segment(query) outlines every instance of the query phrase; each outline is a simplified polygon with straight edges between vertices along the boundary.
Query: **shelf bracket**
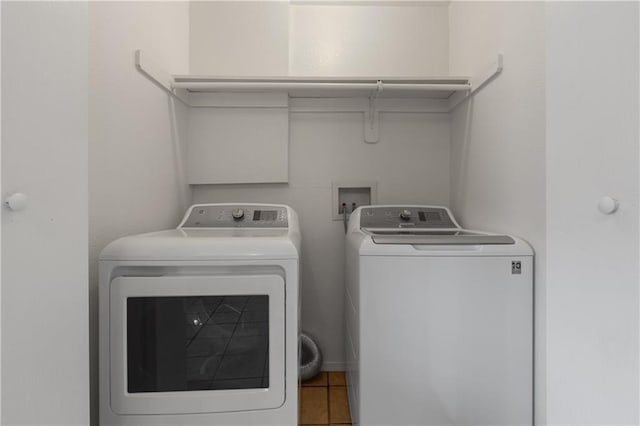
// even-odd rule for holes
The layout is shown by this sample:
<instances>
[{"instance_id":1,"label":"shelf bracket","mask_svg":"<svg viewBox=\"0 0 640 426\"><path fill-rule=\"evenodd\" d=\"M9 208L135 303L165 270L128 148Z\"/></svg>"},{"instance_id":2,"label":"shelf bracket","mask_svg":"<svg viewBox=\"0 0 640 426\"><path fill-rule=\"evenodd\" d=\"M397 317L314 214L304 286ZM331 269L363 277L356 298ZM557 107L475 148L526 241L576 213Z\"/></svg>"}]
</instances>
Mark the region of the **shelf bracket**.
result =
<instances>
[{"instance_id":1,"label":"shelf bracket","mask_svg":"<svg viewBox=\"0 0 640 426\"><path fill-rule=\"evenodd\" d=\"M365 111L364 124L364 132L365 142L372 144L379 142L379 111L377 107L376 101L383 88L383 84L381 80L377 80L377 89L369 98L368 110Z\"/></svg>"},{"instance_id":2,"label":"shelf bracket","mask_svg":"<svg viewBox=\"0 0 640 426\"><path fill-rule=\"evenodd\" d=\"M147 78L166 92L171 96L178 100L187 106L190 106L187 91L183 89L172 89L173 77L167 73L162 68L149 59L147 55L143 55L142 50L135 50L135 65L137 70Z\"/></svg>"},{"instance_id":3,"label":"shelf bracket","mask_svg":"<svg viewBox=\"0 0 640 426\"><path fill-rule=\"evenodd\" d=\"M469 83L470 89L464 92L459 92L450 98L449 107L449 112L453 111L455 108L463 102L496 78L503 70L503 54L499 53L496 60L491 63L484 72L472 78Z\"/></svg>"}]
</instances>

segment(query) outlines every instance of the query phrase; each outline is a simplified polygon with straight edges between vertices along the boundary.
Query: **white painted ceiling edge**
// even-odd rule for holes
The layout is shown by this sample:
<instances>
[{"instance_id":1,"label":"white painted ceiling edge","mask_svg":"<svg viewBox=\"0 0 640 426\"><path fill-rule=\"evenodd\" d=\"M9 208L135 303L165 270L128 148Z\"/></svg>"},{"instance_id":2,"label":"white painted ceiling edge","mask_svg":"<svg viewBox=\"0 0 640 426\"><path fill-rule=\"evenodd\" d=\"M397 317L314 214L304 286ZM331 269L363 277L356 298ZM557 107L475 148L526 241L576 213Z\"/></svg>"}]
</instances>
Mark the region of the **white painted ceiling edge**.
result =
<instances>
[{"instance_id":1,"label":"white painted ceiling edge","mask_svg":"<svg viewBox=\"0 0 640 426\"><path fill-rule=\"evenodd\" d=\"M322 5L345 6L408 6L441 6L446 7L452 1L448 0L439 1L419 0L350 0L289 0L288 3L292 5ZM266 1L287 2L286 0L264 0ZM216 1L225 1L223 0L213 0ZM240 0L243 1L252 1L250 0Z\"/></svg>"}]
</instances>

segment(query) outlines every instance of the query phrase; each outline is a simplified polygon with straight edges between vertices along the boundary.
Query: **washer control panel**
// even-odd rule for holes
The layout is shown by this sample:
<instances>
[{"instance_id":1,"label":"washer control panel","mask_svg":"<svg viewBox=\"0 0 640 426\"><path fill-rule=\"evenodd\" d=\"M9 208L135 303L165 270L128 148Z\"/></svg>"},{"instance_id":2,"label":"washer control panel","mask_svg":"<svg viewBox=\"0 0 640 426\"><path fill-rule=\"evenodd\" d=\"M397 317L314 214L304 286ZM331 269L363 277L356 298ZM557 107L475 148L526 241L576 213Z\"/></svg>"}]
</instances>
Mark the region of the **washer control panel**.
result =
<instances>
[{"instance_id":1,"label":"washer control panel","mask_svg":"<svg viewBox=\"0 0 640 426\"><path fill-rule=\"evenodd\" d=\"M428 228L457 228L446 208L430 207L398 206L363 207L360 217L360 228L419 228L423 229Z\"/></svg>"},{"instance_id":2,"label":"washer control panel","mask_svg":"<svg viewBox=\"0 0 640 426\"><path fill-rule=\"evenodd\" d=\"M230 228L234 227L247 228L288 228L288 215L286 207L274 205L250 205L210 205L194 206L191 211L188 217L180 227L183 228Z\"/></svg>"}]
</instances>

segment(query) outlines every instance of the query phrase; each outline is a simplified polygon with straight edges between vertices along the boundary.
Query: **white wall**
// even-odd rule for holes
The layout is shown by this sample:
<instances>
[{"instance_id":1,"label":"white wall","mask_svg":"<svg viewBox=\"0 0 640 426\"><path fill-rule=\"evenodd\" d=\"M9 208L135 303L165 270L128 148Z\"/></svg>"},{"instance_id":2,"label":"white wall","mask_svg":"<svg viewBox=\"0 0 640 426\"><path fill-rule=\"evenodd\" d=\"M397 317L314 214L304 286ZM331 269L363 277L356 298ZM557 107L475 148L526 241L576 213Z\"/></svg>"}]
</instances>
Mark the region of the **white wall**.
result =
<instances>
[{"instance_id":1,"label":"white wall","mask_svg":"<svg viewBox=\"0 0 640 426\"><path fill-rule=\"evenodd\" d=\"M192 2L190 38L191 45L190 70L192 74L203 74L245 76L293 75L302 76L432 76L447 75L448 57L447 2L404 2L395 4L391 2L351 4L336 2L313 2L292 4L278 1L217 2Z\"/></svg>"},{"instance_id":2,"label":"white wall","mask_svg":"<svg viewBox=\"0 0 640 426\"><path fill-rule=\"evenodd\" d=\"M194 186L194 202L251 202L284 203L292 206L300 216L303 237L301 266L302 328L317 338L324 355L326 369L344 369L343 333L344 329L343 308L344 233L342 222L332 220L332 181L378 181L378 203L449 204L449 118L444 114L381 114L380 127L380 142L376 144L364 144L362 114L314 113L293 113L290 118L289 173L289 184Z\"/></svg>"},{"instance_id":3,"label":"white wall","mask_svg":"<svg viewBox=\"0 0 640 426\"><path fill-rule=\"evenodd\" d=\"M378 181L378 203L449 203L449 123L447 115L429 114L381 114L380 144L370 145L363 143L363 114L291 113L290 118L289 151L289 184L194 186L194 202L272 202L289 204L300 213L303 237L302 282L302 327L318 338L325 355L325 369L343 369L343 257L344 233L342 223L332 221L331 198L331 181ZM224 2L191 2L191 74L241 75L384 76L447 75L448 66L447 3L391 2L365 2L356 5L343 3Z\"/></svg>"},{"instance_id":4,"label":"white wall","mask_svg":"<svg viewBox=\"0 0 640 426\"><path fill-rule=\"evenodd\" d=\"M2 2L2 198L16 191L27 193L30 202L25 210L13 212L2 208L2 425L86 425L89 420L89 383L87 285L87 63L88 49L87 4L78 2Z\"/></svg>"},{"instance_id":5,"label":"white wall","mask_svg":"<svg viewBox=\"0 0 640 426\"><path fill-rule=\"evenodd\" d=\"M297 3L290 7L289 70L291 75L344 76L442 76L448 74L448 3L410 2L402 4L364 2L360 4L333 2L324 5L319 2Z\"/></svg>"},{"instance_id":6,"label":"white wall","mask_svg":"<svg viewBox=\"0 0 640 426\"><path fill-rule=\"evenodd\" d=\"M191 1L190 6L190 73L195 74L229 76L286 75L288 66L288 15L289 3L282 1Z\"/></svg>"},{"instance_id":7,"label":"white wall","mask_svg":"<svg viewBox=\"0 0 640 426\"><path fill-rule=\"evenodd\" d=\"M97 320L97 258L101 249L112 240L124 235L174 227L190 201L191 195L185 180L182 160L185 136L186 107L169 99L168 95L140 74L134 67L134 50L141 49L155 59L158 64L174 73L186 73L188 68L189 7L187 2L89 2L90 38L90 65L89 130L89 203L91 358L92 400L92 424L97 424L97 353L98 335Z\"/></svg>"},{"instance_id":8,"label":"white wall","mask_svg":"<svg viewBox=\"0 0 640 426\"><path fill-rule=\"evenodd\" d=\"M638 285L639 251L638 246L639 142L639 57L638 4L634 2L548 3L546 13L547 216L547 311L548 425L639 425L639 298ZM606 194L620 200L620 211L609 217L597 211L597 201Z\"/></svg>"},{"instance_id":9,"label":"white wall","mask_svg":"<svg viewBox=\"0 0 640 426\"><path fill-rule=\"evenodd\" d=\"M448 203L465 226L516 234L531 242L536 252L536 424L637 424L639 420L638 309L638 6L633 4L561 4L490 2L458 2L435 4L363 2L359 5L269 2L192 2L190 8L184 4L92 4L91 115L91 307L95 309L95 257L109 240L124 234L174 226L190 196L179 167L185 128L170 128L172 106L161 91L132 70L132 52L136 47L150 51L172 74L185 72L226 75L474 75L500 52L505 54L505 70L496 80L448 117L434 114L381 114L381 142L372 146L362 143L362 114L293 113L290 118L290 184L194 186L193 202L278 202L292 205L300 214L304 237L302 267L303 328L318 337L329 369L342 368L343 233L340 222L331 221L331 181L378 180L379 203ZM623 201L618 215L603 217L593 209L598 198L607 193ZM592 89L610 75L620 85L618 90ZM185 122L186 109L177 105L178 125ZM136 206L132 215L122 206Z\"/></svg>"},{"instance_id":10,"label":"white wall","mask_svg":"<svg viewBox=\"0 0 640 426\"><path fill-rule=\"evenodd\" d=\"M537 423L544 424L545 354L544 318L545 314L545 183L544 4L540 2L452 2L450 6L450 72L454 75L473 75L486 68L499 52L504 52L504 72L452 114L451 143L451 208L465 227L515 234L528 240L535 250L536 358L535 390Z\"/></svg>"}]
</instances>

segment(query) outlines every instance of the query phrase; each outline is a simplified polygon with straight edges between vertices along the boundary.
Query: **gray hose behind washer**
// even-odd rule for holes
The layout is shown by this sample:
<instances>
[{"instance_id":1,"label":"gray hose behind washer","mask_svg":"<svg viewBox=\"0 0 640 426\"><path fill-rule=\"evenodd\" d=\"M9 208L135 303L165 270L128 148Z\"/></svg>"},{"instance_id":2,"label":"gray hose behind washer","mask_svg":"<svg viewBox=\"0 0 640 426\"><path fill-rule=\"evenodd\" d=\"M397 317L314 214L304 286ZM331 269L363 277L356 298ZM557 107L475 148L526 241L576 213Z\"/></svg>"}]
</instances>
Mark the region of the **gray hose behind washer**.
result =
<instances>
[{"instance_id":1,"label":"gray hose behind washer","mask_svg":"<svg viewBox=\"0 0 640 426\"><path fill-rule=\"evenodd\" d=\"M318 374L322 365L322 354L316 342L308 335L303 332L300 335L301 352L300 359L299 373L301 381L309 380Z\"/></svg>"}]
</instances>

